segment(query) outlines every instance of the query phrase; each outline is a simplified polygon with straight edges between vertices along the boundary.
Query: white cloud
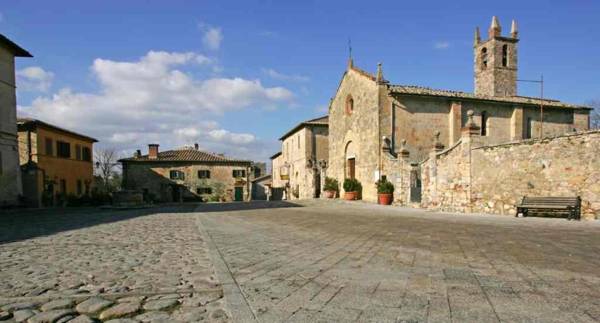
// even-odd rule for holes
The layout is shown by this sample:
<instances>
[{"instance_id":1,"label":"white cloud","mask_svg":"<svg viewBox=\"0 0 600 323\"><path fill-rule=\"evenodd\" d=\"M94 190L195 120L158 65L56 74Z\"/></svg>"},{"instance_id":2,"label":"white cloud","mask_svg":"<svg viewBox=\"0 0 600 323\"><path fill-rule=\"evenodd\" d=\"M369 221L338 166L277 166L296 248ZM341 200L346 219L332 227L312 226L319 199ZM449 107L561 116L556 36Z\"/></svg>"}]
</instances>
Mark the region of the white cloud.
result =
<instances>
[{"instance_id":1,"label":"white cloud","mask_svg":"<svg viewBox=\"0 0 600 323\"><path fill-rule=\"evenodd\" d=\"M306 82L310 80L309 77L300 75L289 75L281 73L273 69L264 69L263 67L262 72L275 80L286 81Z\"/></svg>"},{"instance_id":2,"label":"white cloud","mask_svg":"<svg viewBox=\"0 0 600 323\"><path fill-rule=\"evenodd\" d=\"M42 67L32 66L16 71L17 81L17 85L20 90L29 91L35 91L46 92L50 89L54 76L53 72L45 71Z\"/></svg>"},{"instance_id":3,"label":"white cloud","mask_svg":"<svg viewBox=\"0 0 600 323\"><path fill-rule=\"evenodd\" d=\"M209 49L213 50L217 50L221 47L220 46L223 39L223 36L221 28L217 27L209 27L205 28L204 33L202 40L204 45Z\"/></svg>"},{"instance_id":4,"label":"white cloud","mask_svg":"<svg viewBox=\"0 0 600 323\"><path fill-rule=\"evenodd\" d=\"M450 47L450 43L447 41L439 41L435 43L434 46L435 49L446 49Z\"/></svg>"},{"instance_id":5,"label":"white cloud","mask_svg":"<svg viewBox=\"0 0 600 323\"><path fill-rule=\"evenodd\" d=\"M231 78L196 78L183 69L200 69L211 64L211 60L197 53L173 53L158 51L151 51L137 61L127 62L97 58L90 69L99 84L99 90L94 92L79 92L64 88L51 95L38 97L29 106L19 107L19 114L33 117L95 137L101 141L101 145L111 146L124 151L139 149L151 142L158 142L163 147L174 147L198 141L204 147L238 157L250 158L260 154L267 155L263 142L252 134L231 132L221 127L212 117L251 107L271 107L290 102L294 96L289 90L281 87L264 87L259 80L250 80L237 77Z\"/></svg>"}]
</instances>

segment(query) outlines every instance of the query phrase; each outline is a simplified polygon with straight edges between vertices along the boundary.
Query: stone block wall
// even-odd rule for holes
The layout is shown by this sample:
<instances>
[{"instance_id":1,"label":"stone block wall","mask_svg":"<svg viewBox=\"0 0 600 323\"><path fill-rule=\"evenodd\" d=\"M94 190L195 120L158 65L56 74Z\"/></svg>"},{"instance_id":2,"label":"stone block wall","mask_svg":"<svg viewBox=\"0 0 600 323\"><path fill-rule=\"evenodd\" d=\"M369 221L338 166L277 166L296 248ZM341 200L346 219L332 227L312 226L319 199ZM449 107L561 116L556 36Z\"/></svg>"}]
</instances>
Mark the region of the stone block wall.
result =
<instances>
[{"instance_id":1,"label":"stone block wall","mask_svg":"<svg viewBox=\"0 0 600 323\"><path fill-rule=\"evenodd\" d=\"M432 152L430 158L421 163L423 186L422 206L449 211L494 213L515 216L515 205L524 195L537 196L582 196L582 219L600 219L600 153L600 131L595 130L547 138L518 141L495 145L481 145L480 136L463 132L463 136L458 144L442 152Z\"/></svg>"},{"instance_id":2,"label":"stone block wall","mask_svg":"<svg viewBox=\"0 0 600 323\"><path fill-rule=\"evenodd\" d=\"M453 146L443 151L439 152L433 151L428 159L423 162L421 166L422 186L422 204L430 208L437 208L445 211L462 212L469 212L470 180L469 155L469 144L461 140Z\"/></svg>"},{"instance_id":3,"label":"stone block wall","mask_svg":"<svg viewBox=\"0 0 600 323\"><path fill-rule=\"evenodd\" d=\"M477 147L472 150L473 188L473 211L514 215L515 211L514 205L525 195L536 196L582 196L582 218L592 219L600 217L600 131L591 131L583 133L573 134L539 140L530 140L494 146Z\"/></svg>"}]
</instances>

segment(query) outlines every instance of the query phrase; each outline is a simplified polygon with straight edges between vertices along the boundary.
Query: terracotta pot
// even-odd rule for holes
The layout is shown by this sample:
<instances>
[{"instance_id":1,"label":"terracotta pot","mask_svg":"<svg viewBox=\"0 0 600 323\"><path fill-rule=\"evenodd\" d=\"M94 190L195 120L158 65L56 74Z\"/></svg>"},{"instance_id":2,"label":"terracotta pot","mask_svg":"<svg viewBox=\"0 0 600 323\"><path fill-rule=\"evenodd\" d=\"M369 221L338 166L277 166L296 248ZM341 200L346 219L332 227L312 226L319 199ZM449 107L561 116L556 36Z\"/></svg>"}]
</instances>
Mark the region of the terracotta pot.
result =
<instances>
[{"instance_id":1,"label":"terracotta pot","mask_svg":"<svg viewBox=\"0 0 600 323\"><path fill-rule=\"evenodd\" d=\"M358 192L354 191L355 192L345 192L344 195L344 199L347 200L356 200L358 196Z\"/></svg>"},{"instance_id":2,"label":"terracotta pot","mask_svg":"<svg viewBox=\"0 0 600 323\"><path fill-rule=\"evenodd\" d=\"M391 193L378 193L378 203L384 205L389 205L392 203L393 199L393 194Z\"/></svg>"},{"instance_id":3,"label":"terracotta pot","mask_svg":"<svg viewBox=\"0 0 600 323\"><path fill-rule=\"evenodd\" d=\"M325 191L325 197L330 199L335 198L336 194L336 191Z\"/></svg>"}]
</instances>

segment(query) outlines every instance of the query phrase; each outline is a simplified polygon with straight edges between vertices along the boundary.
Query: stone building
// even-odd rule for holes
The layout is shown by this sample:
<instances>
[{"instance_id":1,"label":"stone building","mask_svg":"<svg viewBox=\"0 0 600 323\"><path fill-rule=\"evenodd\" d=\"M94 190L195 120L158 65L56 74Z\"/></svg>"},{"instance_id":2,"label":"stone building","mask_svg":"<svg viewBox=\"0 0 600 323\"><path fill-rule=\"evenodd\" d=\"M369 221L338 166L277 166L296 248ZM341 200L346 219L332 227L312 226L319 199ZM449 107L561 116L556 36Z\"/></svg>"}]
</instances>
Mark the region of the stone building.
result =
<instances>
[{"instance_id":1,"label":"stone building","mask_svg":"<svg viewBox=\"0 0 600 323\"><path fill-rule=\"evenodd\" d=\"M89 194L93 178L93 144L98 141L93 138L34 119L24 118L19 118L17 122L18 132L19 158L22 172L23 184L23 195L28 206L36 207L57 205L69 195L80 196Z\"/></svg>"},{"instance_id":2,"label":"stone building","mask_svg":"<svg viewBox=\"0 0 600 323\"><path fill-rule=\"evenodd\" d=\"M192 148L178 149L160 152L158 144L150 144L148 154L143 156L139 150L132 157L119 160L122 164L123 176L123 188L127 190L138 190L144 193L145 198L160 202L179 202L189 200L216 201L244 201L250 199L250 182L252 167L251 161L228 158L224 156L200 151L197 144Z\"/></svg>"},{"instance_id":3,"label":"stone building","mask_svg":"<svg viewBox=\"0 0 600 323\"><path fill-rule=\"evenodd\" d=\"M21 179L17 138L16 114L16 106L15 57L32 57L31 54L4 36L0 34L0 207L7 205L14 205L18 203L19 197L22 193Z\"/></svg>"},{"instance_id":4,"label":"stone building","mask_svg":"<svg viewBox=\"0 0 600 323\"><path fill-rule=\"evenodd\" d=\"M320 197L325 175L326 162L328 158L328 116L308 120L300 123L282 136L280 140L282 143L282 151L271 157L272 163L272 184L274 189L284 189L286 198L291 199L302 199Z\"/></svg>"},{"instance_id":5,"label":"stone building","mask_svg":"<svg viewBox=\"0 0 600 323\"><path fill-rule=\"evenodd\" d=\"M477 29L475 33L474 48L475 92L471 93L447 90L437 90L420 86L392 84L384 79L381 63L375 75L355 67L351 58L329 107L329 162L328 175L336 178L341 182L348 177L357 178L363 185L363 200L376 201L375 182L384 176L397 185L395 199L404 203L410 200L419 203L421 177L417 163L427 158L434 145L440 149L451 146L459 140L467 118L467 111L472 110L474 114L474 121L480 130L482 144L495 144L522 139L560 135L567 132L588 130L590 108L556 100L519 96L517 92L517 46L519 41L517 27L513 20L510 36L502 36L499 20L494 17L488 32L488 39L482 40ZM404 187L401 178L411 177L410 187ZM412 171L405 165L416 165ZM402 174L408 169L410 174Z\"/></svg>"}]
</instances>

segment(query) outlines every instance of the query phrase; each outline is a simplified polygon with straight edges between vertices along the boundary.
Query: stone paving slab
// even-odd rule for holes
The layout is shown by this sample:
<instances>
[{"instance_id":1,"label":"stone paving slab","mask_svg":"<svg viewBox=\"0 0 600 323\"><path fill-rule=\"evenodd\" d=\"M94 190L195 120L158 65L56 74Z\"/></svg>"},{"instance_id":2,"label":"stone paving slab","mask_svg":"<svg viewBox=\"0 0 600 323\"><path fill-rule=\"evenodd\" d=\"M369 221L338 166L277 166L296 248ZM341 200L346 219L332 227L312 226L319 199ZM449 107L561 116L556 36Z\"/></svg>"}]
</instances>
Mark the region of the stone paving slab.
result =
<instances>
[{"instance_id":1,"label":"stone paving slab","mask_svg":"<svg viewBox=\"0 0 600 323\"><path fill-rule=\"evenodd\" d=\"M215 274L205 238L198 229L198 214L194 212L196 205L126 211L103 211L91 210L79 213L73 210L20 214L0 215L0 311L6 315L0 315L0 322L183 322L229 322L230 315L223 301L223 289Z\"/></svg>"},{"instance_id":2,"label":"stone paving slab","mask_svg":"<svg viewBox=\"0 0 600 323\"><path fill-rule=\"evenodd\" d=\"M244 308L245 315L233 316L238 321L285 322L588 322L600 321L600 224L592 222L570 222L559 219L512 218L499 216L445 214L409 209L365 204L313 200L299 202L299 208L277 208L269 207L223 212L200 212L200 222L209 239L213 257L220 257L223 264L216 269L218 278L228 276L232 286L226 299L231 307Z\"/></svg>"}]
</instances>

